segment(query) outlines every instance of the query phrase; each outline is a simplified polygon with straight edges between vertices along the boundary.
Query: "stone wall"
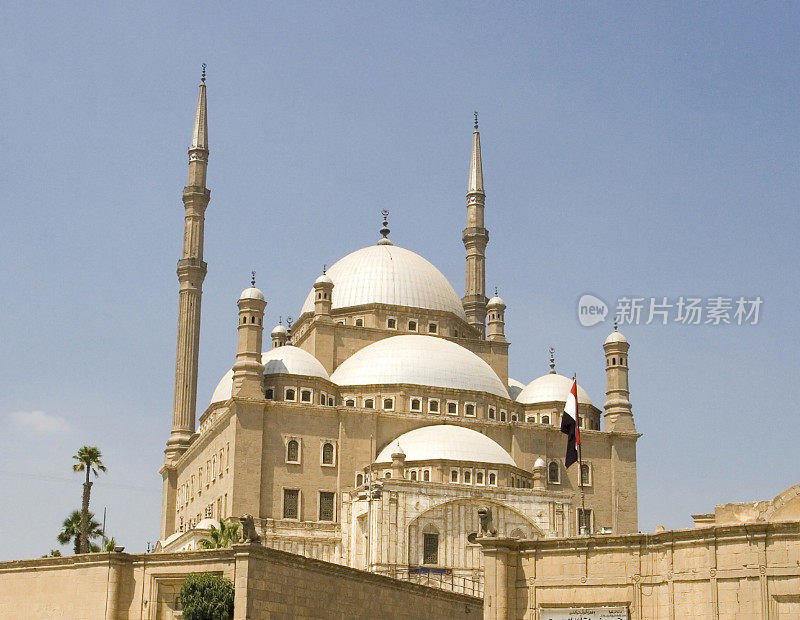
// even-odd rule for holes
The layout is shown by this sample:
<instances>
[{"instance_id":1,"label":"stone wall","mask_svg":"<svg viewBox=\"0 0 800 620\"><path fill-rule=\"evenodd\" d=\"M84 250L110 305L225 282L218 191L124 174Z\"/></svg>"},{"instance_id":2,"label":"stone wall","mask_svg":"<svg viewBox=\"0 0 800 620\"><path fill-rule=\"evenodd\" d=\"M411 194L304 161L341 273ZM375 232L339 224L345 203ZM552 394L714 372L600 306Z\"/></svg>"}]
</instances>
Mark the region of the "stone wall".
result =
<instances>
[{"instance_id":1,"label":"stone wall","mask_svg":"<svg viewBox=\"0 0 800 620\"><path fill-rule=\"evenodd\" d=\"M625 608L634 620L693 618L800 618L800 521L743 524L620 536L600 536L522 541L481 538L485 569L485 619L539 619L543 609L585 608Z\"/></svg>"},{"instance_id":2,"label":"stone wall","mask_svg":"<svg viewBox=\"0 0 800 620\"><path fill-rule=\"evenodd\" d=\"M176 598L184 577L192 572L213 572L232 580L235 590L235 620L248 620L288 618L409 618L443 619L480 617L482 605L481 599L423 586L255 545L236 545L233 549L149 554L105 553L0 563L0 618L95 620L172 620L177 607Z\"/></svg>"}]
</instances>

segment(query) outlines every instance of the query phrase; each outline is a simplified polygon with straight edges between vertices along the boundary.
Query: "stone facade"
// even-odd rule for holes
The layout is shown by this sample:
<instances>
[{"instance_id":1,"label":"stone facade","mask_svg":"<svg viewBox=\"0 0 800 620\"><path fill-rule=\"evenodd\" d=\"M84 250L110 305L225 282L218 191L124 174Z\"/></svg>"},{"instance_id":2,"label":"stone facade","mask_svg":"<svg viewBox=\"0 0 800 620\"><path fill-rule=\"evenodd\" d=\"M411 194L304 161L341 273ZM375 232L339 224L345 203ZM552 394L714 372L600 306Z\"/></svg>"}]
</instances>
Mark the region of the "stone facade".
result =
<instances>
[{"instance_id":1,"label":"stone facade","mask_svg":"<svg viewBox=\"0 0 800 620\"><path fill-rule=\"evenodd\" d=\"M551 610L581 609L582 617L589 617L609 609L623 610L623 616L638 620L692 618L725 619L762 618L767 619L800 618L800 485L796 485L770 502L756 502L774 508L771 518L731 523L726 517L744 504L730 504L717 507L721 524L707 523L693 529L615 536L589 536L521 541L505 538L480 538L485 566L485 620L546 618Z\"/></svg>"},{"instance_id":2,"label":"stone facade","mask_svg":"<svg viewBox=\"0 0 800 620\"><path fill-rule=\"evenodd\" d=\"M222 575L233 582L235 591L234 620L266 620L304 618L384 618L410 619L424 617L432 619L477 618L481 613L482 601L474 597L422 586L254 545L236 545L233 549L138 555L107 553L0 563L0 617L33 620L55 618L75 620L171 620L180 618L177 596L184 578L192 572L210 572Z\"/></svg>"}]
</instances>

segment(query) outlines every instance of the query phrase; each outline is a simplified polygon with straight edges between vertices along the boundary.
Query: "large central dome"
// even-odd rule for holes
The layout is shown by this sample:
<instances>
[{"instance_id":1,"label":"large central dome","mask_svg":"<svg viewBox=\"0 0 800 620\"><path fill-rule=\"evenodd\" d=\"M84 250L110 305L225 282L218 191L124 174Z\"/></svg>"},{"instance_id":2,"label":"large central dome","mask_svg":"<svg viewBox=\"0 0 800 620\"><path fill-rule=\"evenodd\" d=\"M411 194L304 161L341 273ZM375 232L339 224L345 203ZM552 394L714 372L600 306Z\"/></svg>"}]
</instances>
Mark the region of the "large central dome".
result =
<instances>
[{"instance_id":1,"label":"large central dome","mask_svg":"<svg viewBox=\"0 0 800 620\"><path fill-rule=\"evenodd\" d=\"M459 297L444 275L427 260L415 253L394 245L382 244L362 248L342 258L325 272L333 280L332 310L375 303L451 312L466 322L466 317ZM314 312L314 290L308 294L300 313Z\"/></svg>"}]
</instances>

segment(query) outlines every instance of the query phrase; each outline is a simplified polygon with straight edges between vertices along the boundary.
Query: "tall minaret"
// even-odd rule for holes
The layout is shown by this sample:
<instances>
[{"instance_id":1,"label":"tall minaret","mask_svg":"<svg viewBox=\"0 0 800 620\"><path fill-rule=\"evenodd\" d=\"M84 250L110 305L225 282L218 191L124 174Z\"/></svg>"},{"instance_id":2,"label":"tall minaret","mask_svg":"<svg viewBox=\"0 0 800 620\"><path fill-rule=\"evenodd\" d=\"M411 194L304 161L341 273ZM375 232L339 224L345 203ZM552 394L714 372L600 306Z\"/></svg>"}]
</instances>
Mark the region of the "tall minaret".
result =
<instances>
[{"instance_id":1,"label":"tall minaret","mask_svg":"<svg viewBox=\"0 0 800 620\"><path fill-rule=\"evenodd\" d=\"M204 64L198 96L193 130L189 151L189 165L188 182L183 191L183 201L185 209L185 225L182 258L178 261L177 272L179 283L179 308L174 401L172 428L165 452L167 461L173 461L185 451L195 430L195 418L202 284L207 271L207 266L203 259L204 221L205 211L210 199L210 191L205 187L208 161L207 108Z\"/></svg>"},{"instance_id":2,"label":"tall minaret","mask_svg":"<svg viewBox=\"0 0 800 620\"><path fill-rule=\"evenodd\" d=\"M485 336L485 321L487 312L485 290L485 249L489 239L488 231L484 226L484 210L485 200L480 143L477 113L476 111L467 192L467 226L463 231L462 237L466 250L466 289L462 302L468 321L478 332L482 340Z\"/></svg>"}]
</instances>

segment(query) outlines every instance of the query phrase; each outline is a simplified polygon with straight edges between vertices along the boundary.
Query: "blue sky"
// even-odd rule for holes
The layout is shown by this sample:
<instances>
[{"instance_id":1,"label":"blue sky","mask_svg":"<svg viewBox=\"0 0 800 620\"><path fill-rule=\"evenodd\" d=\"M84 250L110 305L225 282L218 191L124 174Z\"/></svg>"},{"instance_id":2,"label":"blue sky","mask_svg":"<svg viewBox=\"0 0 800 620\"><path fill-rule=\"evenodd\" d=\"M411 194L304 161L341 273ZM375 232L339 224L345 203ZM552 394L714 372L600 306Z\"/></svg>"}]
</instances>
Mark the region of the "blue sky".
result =
<instances>
[{"instance_id":1,"label":"blue sky","mask_svg":"<svg viewBox=\"0 0 800 620\"><path fill-rule=\"evenodd\" d=\"M175 266L180 250L188 142L201 62L208 63L211 203L207 214L199 409L234 358L236 301L253 268L268 299L267 322L297 312L321 266L377 240L381 208L389 209L392 240L431 259L462 292L464 201L473 109L480 112L490 242L486 281L506 299L511 375L525 383L547 371L547 348L554 345L560 372L577 373L596 405L604 402L603 342L611 321L586 329L576 319L576 300L588 291L612 303L619 297L762 297L758 325L636 325L623 327L631 343L631 394L638 431L640 529L690 526L689 514L712 511L715 503L768 499L797 481L798 325L798 114L799 5L792 3L242 3L37 3L7 2L0 9L2 223L1 229L0 484L4 505L25 516L26 527L0 542L0 558L32 557L56 548L59 523L80 502L80 476L71 472L71 457L83 443L100 445L109 469L96 483L91 505L98 514L108 508L108 531L130 550L139 551L158 536L162 453L171 419L177 301Z\"/></svg>"}]
</instances>

